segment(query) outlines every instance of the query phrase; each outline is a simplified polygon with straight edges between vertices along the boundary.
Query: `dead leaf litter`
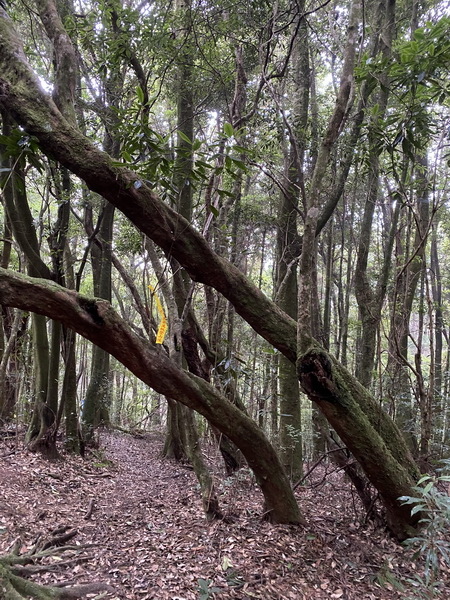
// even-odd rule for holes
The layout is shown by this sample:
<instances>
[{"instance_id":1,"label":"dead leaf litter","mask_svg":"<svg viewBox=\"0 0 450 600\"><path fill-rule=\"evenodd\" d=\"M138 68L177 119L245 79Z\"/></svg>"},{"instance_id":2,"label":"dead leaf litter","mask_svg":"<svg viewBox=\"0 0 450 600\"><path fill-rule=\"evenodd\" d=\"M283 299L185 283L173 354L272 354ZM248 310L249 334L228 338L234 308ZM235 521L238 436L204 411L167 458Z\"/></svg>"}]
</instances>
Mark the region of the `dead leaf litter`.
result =
<instances>
[{"instance_id":1,"label":"dead leaf litter","mask_svg":"<svg viewBox=\"0 0 450 600\"><path fill-rule=\"evenodd\" d=\"M117 600L210 600L214 599L305 600L392 600L408 597L400 586L416 572L410 552L398 545L383 532L363 523L364 516L347 482L340 473L325 474L322 466L296 491L299 503L308 523L306 528L274 525L261 521L262 497L249 470L245 469L228 478L222 476L216 452L211 449L207 457L217 476L217 490L226 521L207 522L203 515L198 487L194 473L184 466L161 458L162 440L160 436L148 434L139 439L119 432L101 434L100 449L83 458L63 454L62 460L50 462L30 452L16 439L2 440L0 449L0 554L15 551L23 555L47 544L48 556L36 563L49 569L36 568L33 579L47 585L76 585L95 582L109 584L111 591L86 596Z\"/></svg>"}]
</instances>

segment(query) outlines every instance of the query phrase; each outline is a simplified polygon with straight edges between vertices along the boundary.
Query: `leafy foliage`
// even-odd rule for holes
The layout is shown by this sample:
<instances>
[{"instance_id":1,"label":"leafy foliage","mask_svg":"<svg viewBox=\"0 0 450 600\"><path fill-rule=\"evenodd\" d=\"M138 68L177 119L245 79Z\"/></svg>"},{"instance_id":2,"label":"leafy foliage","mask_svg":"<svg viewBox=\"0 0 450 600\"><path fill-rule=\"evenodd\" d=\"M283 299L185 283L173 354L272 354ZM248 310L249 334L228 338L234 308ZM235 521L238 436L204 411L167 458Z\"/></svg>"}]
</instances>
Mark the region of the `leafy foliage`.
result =
<instances>
[{"instance_id":1,"label":"leafy foliage","mask_svg":"<svg viewBox=\"0 0 450 600\"><path fill-rule=\"evenodd\" d=\"M450 567L450 542L446 534L450 517L450 497L447 492L443 490L443 484L450 484L450 474L444 474L450 472L450 459L441 461L444 466L438 471L442 474L435 476L424 475L414 489L418 496L413 497L407 496L400 498L404 504L411 505L411 514L420 513L422 516L420 522L423 527L418 535L408 539L405 544L414 549L414 558L424 560L423 575L417 574L414 580L408 580L416 589L418 598L432 598L442 596L442 585L440 581L440 573L443 566Z\"/></svg>"},{"instance_id":2,"label":"leafy foliage","mask_svg":"<svg viewBox=\"0 0 450 600\"><path fill-rule=\"evenodd\" d=\"M450 54L450 41L448 35L450 21L449 17L444 17L435 24L429 23L424 27L415 31L412 40L398 42L395 51L397 60L393 61L380 55L376 58L366 56L357 71L359 82L364 81L374 89L378 83L382 89L389 86L397 104L390 109L384 119L378 119L379 106L375 104L371 109L372 129L378 140L379 151L386 150L392 154L399 149L412 160L416 152L424 149L429 139L439 128L436 116L438 107L447 103L450 91L449 76Z\"/></svg>"},{"instance_id":3,"label":"leafy foliage","mask_svg":"<svg viewBox=\"0 0 450 600\"><path fill-rule=\"evenodd\" d=\"M211 585L212 581L209 579L198 578L198 591L199 597L198 595L199 600L209 600L214 597L215 593L220 592L220 588Z\"/></svg>"},{"instance_id":4,"label":"leafy foliage","mask_svg":"<svg viewBox=\"0 0 450 600\"><path fill-rule=\"evenodd\" d=\"M44 165L39 155L39 145L37 139L33 136L25 134L20 128L16 128L8 135L0 135L0 149L3 154L12 158L16 161L23 165L26 160L41 173L44 169Z\"/></svg>"}]
</instances>

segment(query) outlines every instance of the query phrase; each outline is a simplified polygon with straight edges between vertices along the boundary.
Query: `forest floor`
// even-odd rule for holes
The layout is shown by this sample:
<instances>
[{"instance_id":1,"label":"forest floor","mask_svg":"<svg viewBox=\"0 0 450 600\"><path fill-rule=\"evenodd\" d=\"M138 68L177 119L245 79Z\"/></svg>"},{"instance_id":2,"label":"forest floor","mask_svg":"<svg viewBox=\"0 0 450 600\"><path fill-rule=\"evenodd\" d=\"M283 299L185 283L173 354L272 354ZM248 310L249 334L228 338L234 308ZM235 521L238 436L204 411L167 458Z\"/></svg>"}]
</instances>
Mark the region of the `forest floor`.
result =
<instances>
[{"instance_id":1,"label":"forest floor","mask_svg":"<svg viewBox=\"0 0 450 600\"><path fill-rule=\"evenodd\" d=\"M276 600L293 599L390 600L414 597L411 585L404 583L421 569L412 560L412 553L397 544L382 531L362 523L363 516L347 482L340 473L316 469L296 493L308 524L306 528L275 526L260 520L262 497L249 471L245 470L228 479L218 478L217 486L222 509L230 522L207 523L203 514L195 477L192 471L171 461L161 459L162 440L154 435L139 439L120 433L102 433L99 449L84 458L63 455L62 460L51 462L28 452L18 438L0 442L0 555L14 547L24 554L49 539L62 544L67 534L69 548L62 555L46 558L52 570L35 575L37 581L47 584L106 582L115 589L101 598L119 600L206 600L247 599ZM220 462L212 449L207 459L215 466ZM450 599L449 588L442 596ZM400 591L400 581L407 586Z\"/></svg>"}]
</instances>

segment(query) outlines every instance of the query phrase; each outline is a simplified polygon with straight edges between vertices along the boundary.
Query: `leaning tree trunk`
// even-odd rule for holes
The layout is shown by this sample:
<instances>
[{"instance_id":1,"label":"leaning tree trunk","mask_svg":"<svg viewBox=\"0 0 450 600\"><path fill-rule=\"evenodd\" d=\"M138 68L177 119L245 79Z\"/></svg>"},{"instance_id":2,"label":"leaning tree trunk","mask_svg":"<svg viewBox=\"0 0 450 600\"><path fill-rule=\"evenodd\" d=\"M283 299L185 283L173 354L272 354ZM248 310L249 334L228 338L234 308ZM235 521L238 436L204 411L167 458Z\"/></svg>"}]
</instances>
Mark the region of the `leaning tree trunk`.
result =
<instances>
[{"instance_id":1,"label":"leaning tree trunk","mask_svg":"<svg viewBox=\"0 0 450 600\"><path fill-rule=\"evenodd\" d=\"M308 395L319 407L343 441L358 458L361 465L371 482L380 494L387 512L387 518L390 529L400 540L409 536L420 517L411 518L410 508L399 503L399 497L411 494L411 483L418 480L420 473L411 458L402 435L394 423L385 414L366 389L343 367L329 354L313 344L298 358L298 370L301 383ZM384 439L391 439L392 443L389 449L386 445ZM364 413L360 406L364 406Z\"/></svg>"},{"instance_id":2,"label":"leaning tree trunk","mask_svg":"<svg viewBox=\"0 0 450 600\"><path fill-rule=\"evenodd\" d=\"M304 523L289 481L275 451L264 434L254 421L233 405L206 381L182 370L174 361L170 359L161 347L151 344L132 331L105 300L88 298L43 279L35 279L0 268L0 303L56 317L65 325L73 329L115 357L145 383L159 393L172 398L201 414L239 447L253 471L265 498L267 519L281 523Z\"/></svg>"}]
</instances>

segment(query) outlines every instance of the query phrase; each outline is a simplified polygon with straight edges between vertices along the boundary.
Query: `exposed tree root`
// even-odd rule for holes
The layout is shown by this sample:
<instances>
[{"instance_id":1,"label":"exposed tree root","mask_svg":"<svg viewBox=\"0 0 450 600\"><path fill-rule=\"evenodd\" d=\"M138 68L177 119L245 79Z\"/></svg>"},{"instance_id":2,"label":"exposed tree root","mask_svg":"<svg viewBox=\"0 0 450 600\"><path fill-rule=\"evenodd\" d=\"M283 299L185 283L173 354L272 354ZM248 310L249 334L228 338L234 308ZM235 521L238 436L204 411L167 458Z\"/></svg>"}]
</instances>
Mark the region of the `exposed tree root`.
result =
<instances>
[{"instance_id":1,"label":"exposed tree root","mask_svg":"<svg viewBox=\"0 0 450 600\"><path fill-rule=\"evenodd\" d=\"M60 548L36 553L31 552L23 555L9 554L0 556L0 599L5 600L72 600L85 598L87 594L91 594L100 592L115 591L109 585L101 583L93 583L77 585L58 584L54 586L45 586L30 580L26 578L38 572L51 571L86 559L82 557L76 557L53 564L39 565L31 564L42 558L62 553L66 551L75 549L79 551L81 547L65 546Z\"/></svg>"}]
</instances>

